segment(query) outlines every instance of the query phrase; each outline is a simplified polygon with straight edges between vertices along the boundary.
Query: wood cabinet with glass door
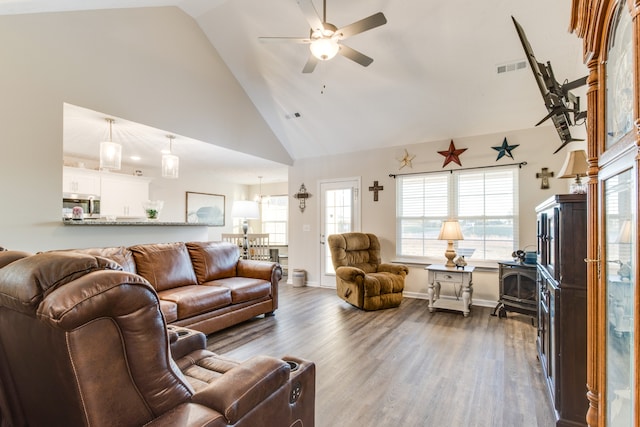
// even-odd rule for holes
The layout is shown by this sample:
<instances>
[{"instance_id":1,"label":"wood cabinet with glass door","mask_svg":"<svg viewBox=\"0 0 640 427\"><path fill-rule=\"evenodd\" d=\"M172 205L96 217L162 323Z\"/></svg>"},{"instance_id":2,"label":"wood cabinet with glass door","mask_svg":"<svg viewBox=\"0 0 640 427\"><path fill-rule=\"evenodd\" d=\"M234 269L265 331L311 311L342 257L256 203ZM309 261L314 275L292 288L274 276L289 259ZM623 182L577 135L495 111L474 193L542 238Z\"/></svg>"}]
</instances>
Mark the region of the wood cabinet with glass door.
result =
<instances>
[{"instance_id":1,"label":"wood cabinet with glass door","mask_svg":"<svg viewBox=\"0 0 640 427\"><path fill-rule=\"evenodd\" d=\"M588 320L587 395L590 404L586 419L590 426L624 427L640 425L639 374L639 346L637 336L639 330L638 253L638 185L640 94L640 78L638 68L640 29L640 0L573 0L571 28L583 41L585 61L589 68L587 100L587 127L589 171L588 208L588 252L586 261L588 266Z\"/></svg>"}]
</instances>

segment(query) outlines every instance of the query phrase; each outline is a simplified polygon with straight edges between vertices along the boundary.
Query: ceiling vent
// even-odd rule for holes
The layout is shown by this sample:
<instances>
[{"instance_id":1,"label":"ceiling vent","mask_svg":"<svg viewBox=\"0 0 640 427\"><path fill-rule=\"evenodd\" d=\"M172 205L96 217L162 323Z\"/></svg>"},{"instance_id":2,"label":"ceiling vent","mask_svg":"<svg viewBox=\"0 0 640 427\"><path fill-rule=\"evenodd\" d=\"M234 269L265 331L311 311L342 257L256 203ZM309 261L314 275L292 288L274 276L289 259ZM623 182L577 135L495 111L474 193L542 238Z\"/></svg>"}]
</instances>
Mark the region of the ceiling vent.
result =
<instances>
[{"instance_id":1,"label":"ceiling vent","mask_svg":"<svg viewBox=\"0 0 640 427\"><path fill-rule=\"evenodd\" d=\"M518 70L526 68L526 61L524 60L520 60L512 62L497 65L496 68L498 74L501 74Z\"/></svg>"},{"instance_id":2,"label":"ceiling vent","mask_svg":"<svg viewBox=\"0 0 640 427\"><path fill-rule=\"evenodd\" d=\"M301 116L302 115L298 112L297 112L290 114L286 114L285 117L287 119L291 119L300 118Z\"/></svg>"}]
</instances>

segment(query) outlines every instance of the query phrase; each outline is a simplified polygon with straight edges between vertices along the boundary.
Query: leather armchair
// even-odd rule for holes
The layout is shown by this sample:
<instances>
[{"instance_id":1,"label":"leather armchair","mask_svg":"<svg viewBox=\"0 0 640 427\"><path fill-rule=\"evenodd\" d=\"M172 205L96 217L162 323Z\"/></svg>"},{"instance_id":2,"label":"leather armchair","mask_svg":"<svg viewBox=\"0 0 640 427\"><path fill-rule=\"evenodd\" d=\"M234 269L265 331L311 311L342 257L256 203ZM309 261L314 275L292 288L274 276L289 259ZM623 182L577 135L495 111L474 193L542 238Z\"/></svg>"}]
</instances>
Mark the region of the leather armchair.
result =
<instances>
[{"instance_id":1,"label":"leather armchair","mask_svg":"<svg viewBox=\"0 0 640 427\"><path fill-rule=\"evenodd\" d=\"M241 363L217 355L205 349L206 340L204 334L185 328L167 327L160 309L157 293L145 279L133 273L122 271L119 265L105 258L68 252L48 252L30 256L21 255L0 269L0 425L5 426L252 426L314 426L315 368L314 363L292 357L278 358L258 356Z\"/></svg>"},{"instance_id":2,"label":"leather armchair","mask_svg":"<svg viewBox=\"0 0 640 427\"><path fill-rule=\"evenodd\" d=\"M352 232L348 233L329 235L328 240L333 264L336 274L336 284L338 296L356 307L366 310L374 310L397 307L401 304L405 278L408 273L408 269L405 265L382 263L380 255L380 245L377 236L369 233Z\"/></svg>"}]
</instances>

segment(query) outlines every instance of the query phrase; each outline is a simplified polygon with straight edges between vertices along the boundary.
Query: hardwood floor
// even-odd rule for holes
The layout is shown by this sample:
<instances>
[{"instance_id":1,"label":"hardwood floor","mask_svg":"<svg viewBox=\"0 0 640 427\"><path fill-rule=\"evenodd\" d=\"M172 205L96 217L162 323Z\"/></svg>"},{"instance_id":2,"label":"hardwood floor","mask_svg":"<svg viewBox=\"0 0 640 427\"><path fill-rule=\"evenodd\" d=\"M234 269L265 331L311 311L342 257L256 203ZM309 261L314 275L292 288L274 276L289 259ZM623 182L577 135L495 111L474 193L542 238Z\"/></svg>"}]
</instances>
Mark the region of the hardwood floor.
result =
<instances>
[{"instance_id":1,"label":"hardwood floor","mask_svg":"<svg viewBox=\"0 0 640 427\"><path fill-rule=\"evenodd\" d=\"M282 357L289 354L316 362L316 427L416 426L547 427L555 425L551 404L536 355L535 342L536 332L528 316L509 313L507 319L490 316L492 309L473 306L470 317L464 318L461 313L441 311L428 313L428 301L405 298L399 308L370 312L356 309L337 297L334 290L308 287L295 288L282 282L280 289L279 309L274 317L258 318L208 336L208 349L241 360L260 354Z\"/></svg>"}]
</instances>

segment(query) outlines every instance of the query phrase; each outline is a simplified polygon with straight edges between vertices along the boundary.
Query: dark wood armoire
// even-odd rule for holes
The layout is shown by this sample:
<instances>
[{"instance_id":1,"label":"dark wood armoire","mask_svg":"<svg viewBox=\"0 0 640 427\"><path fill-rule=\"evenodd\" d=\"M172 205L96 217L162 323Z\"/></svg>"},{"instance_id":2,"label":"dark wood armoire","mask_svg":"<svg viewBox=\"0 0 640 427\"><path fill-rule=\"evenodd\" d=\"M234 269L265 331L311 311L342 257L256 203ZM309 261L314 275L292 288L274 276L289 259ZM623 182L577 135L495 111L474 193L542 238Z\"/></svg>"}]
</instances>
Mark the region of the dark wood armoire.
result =
<instances>
[{"instance_id":1,"label":"dark wood armoire","mask_svg":"<svg viewBox=\"0 0 640 427\"><path fill-rule=\"evenodd\" d=\"M538 320L537 349L555 411L557 427L585 426L588 403L586 396L587 308L587 284L585 259L587 251L587 215L585 194L563 194L553 196L536 207L537 221L537 246Z\"/></svg>"}]
</instances>

